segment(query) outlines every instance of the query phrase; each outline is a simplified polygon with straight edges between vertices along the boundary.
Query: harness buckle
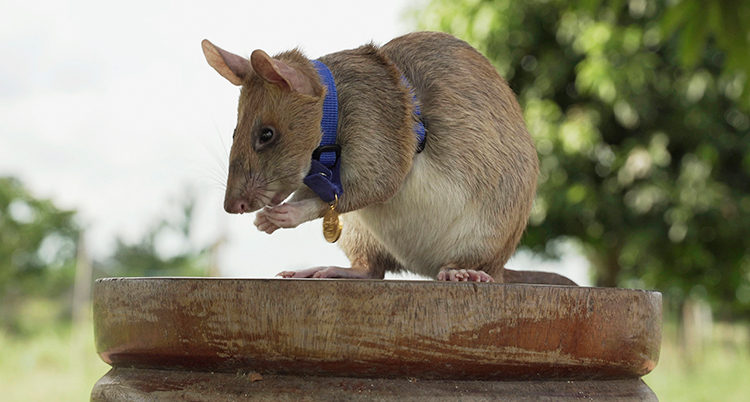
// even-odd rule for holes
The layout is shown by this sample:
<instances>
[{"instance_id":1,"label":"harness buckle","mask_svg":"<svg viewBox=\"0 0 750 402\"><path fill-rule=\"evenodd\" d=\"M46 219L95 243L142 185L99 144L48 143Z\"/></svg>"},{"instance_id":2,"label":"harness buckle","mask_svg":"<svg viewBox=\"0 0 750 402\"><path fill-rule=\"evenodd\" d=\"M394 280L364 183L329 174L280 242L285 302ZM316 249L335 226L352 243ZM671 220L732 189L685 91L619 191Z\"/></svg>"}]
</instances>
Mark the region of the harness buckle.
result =
<instances>
[{"instance_id":1,"label":"harness buckle","mask_svg":"<svg viewBox=\"0 0 750 402\"><path fill-rule=\"evenodd\" d=\"M321 145L314 150L312 155L312 159L319 161L325 165L330 168L330 167L334 166L338 163L341 153L341 147L337 144L330 145ZM321 154L331 152L335 153L335 158L330 165L321 161ZM331 158L323 158L327 160L325 162L329 162Z\"/></svg>"}]
</instances>

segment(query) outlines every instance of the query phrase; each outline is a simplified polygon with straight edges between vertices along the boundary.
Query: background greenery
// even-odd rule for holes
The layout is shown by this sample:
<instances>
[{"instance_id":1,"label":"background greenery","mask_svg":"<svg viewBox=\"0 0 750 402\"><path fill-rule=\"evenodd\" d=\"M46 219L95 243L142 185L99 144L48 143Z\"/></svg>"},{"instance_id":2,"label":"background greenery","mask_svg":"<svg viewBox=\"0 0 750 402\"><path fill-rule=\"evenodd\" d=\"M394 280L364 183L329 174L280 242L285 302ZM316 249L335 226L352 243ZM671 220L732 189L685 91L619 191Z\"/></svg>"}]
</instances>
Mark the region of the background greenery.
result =
<instances>
[{"instance_id":1,"label":"background greenery","mask_svg":"<svg viewBox=\"0 0 750 402\"><path fill-rule=\"evenodd\" d=\"M433 0L417 16L421 28L451 32L468 41L488 56L519 96L530 131L536 142L541 162L539 191L531 224L522 244L539 253L554 254L554 243L566 239L578 243L593 265L596 285L659 289L676 308L689 296L708 300L719 317L747 317L750 313L750 102L750 50L748 25L741 23L750 17L750 2L729 0L632 1L492 0Z\"/></svg>"},{"instance_id":2,"label":"background greenery","mask_svg":"<svg viewBox=\"0 0 750 402\"><path fill-rule=\"evenodd\" d=\"M76 211L59 210L50 200L34 198L16 178L0 176L0 331L19 336L33 335L49 324L70 322L74 315L74 298L82 295L88 299L88 287L93 279L109 276L205 276L210 273L209 247L195 247L190 240L194 197L187 195L178 215L170 220L162 219L153 224L140 241L129 243L118 238L112 255L100 261L88 261L83 245L79 241L82 230L75 218ZM157 243L168 235L175 251L167 256L158 250ZM31 312L46 311L44 319L34 320L24 319ZM76 276L87 284L82 289L75 286ZM47 309L34 308L45 304Z\"/></svg>"},{"instance_id":3,"label":"background greenery","mask_svg":"<svg viewBox=\"0 0 750 402\"><path fill-rule=\"evenodd\" d=\"M194 246L191 236L195 198L188 192L178 214L169 219L158 219L138 242L127 242L118 238L112 255L102 260L90 261L80 239L83 229L76 219L76 211L59 209L49 200L35 198L18 180L11 177L0 177L0 388L3 401L69 401L88 400L93 385L110 368L96 356L90 300L91 284L95 278L111 276L208 276L211 272L211 246ZM167 255L157 245L166 238L173 250Z\"/></svg>"},{"instance_id":4,"label":"background greenery","mask_svg":"<svg viewBox=\"0 0 750 402\"><path fill-rule=\"evenodd\" d=\"M737 0L612 1L592 0L431 0L411 15L420 28L450 32L472 44L491 60L518 95L540 156L541 171L537 202L522 246L553 259L561 242L574 242L592 263L594 280L597 285L657 289L664 294L667 320L661 362L646 380L662 400L743 400L750 390L743 376L750 368L747 324L750 313L750 29L750 2ZM88 261L79 239L83 230L74 211L60 210L49 200L35 198L17 179L0 177L0 385L7 400L83 400L107 367L94 354L86 283L100 276L209 275L211 248L190 245L193 200L190 196L177 218L157 220L141 240L131 243L118 239L114 253L101 261ZM165 256L156 246L165 235L170 237L178 252Z\"/></svg>"}]
</instances>

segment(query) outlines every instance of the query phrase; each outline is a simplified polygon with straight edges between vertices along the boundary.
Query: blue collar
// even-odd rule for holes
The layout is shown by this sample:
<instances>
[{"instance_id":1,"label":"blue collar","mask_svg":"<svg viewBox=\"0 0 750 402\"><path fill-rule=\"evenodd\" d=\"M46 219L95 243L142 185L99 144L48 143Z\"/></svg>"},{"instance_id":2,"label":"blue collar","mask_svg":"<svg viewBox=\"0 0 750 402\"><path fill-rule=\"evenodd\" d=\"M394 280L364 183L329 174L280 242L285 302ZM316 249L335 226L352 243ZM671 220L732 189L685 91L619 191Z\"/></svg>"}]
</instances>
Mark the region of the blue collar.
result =
<instances>
[{"instance_id":1,"label":"blue collar","mask_svg":"<svg viewBox=\"0 0 750 402\"><path fill-rule=\"evenodd\" d=\"M321 121L322 137L320 146L316 152L318 152L320 162L330 168L336 164L340 152L340 148L336 151L337 144L336 144L338 121L338 99L336 87L331 73L327 66L318 60L313 60L312 63L316 67L322 83L325 85L327 90L323 106L323 116ZM320 147L334 147L334 148L324 150Z\"/></svg>"},{"instance_id":2,"label":"blue collar","mask_svg":"<svg viewBox=\"0 0 750 402\"><path fill-rule=\"evenodd\" d=\"M323 105L323 116L321 121L322 139L318 148L313 152L310 171L303 181L317 195L324 201L330 204L343 193L340 177L340 165L341 147L336 143L338 122L338 100L336 88L331 72L326 65L317 60L312 60L321 80L322 84L326 86L326 94ZM415 133L418 138L418 145L417 154L424 149L425 139L425 128L421 118L421 114L415 91L406 78L402 74L402 81L410 91L414 105L414 113L418 121L414 126Z\"/></svg>"},{"instance_id":3,"label":"blue collar","mask_svg":"<svg viewBox=\"0 0 750 402\"><path fill-rule=\"evenodd\" d=\"M340 177L340 163L341 147L336 143L338 120L338 100L336 88L331 72L326 65L316 59L311 62L316 68L321 80L322 84L326 86L326 94L323 105L323 116L321 121L322 139L320 144L313 153L310 171L303 181L319 198L330 204L334 202L336 198L342 194L342 187Z\"/></svg>"}]
</instances>

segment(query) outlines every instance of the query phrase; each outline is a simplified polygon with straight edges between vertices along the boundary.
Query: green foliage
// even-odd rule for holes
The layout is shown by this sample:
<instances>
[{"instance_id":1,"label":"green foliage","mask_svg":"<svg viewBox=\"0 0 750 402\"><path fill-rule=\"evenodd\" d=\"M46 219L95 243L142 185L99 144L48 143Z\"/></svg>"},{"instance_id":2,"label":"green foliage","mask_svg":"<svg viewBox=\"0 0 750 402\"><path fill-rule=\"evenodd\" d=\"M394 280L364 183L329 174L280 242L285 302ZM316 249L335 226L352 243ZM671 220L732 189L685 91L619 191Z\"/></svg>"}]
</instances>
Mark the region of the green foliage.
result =
<instances>
[{"instance_id":1,"label":"green foliage","mask_svg":"<svg viewBox=\"0 0 750 402\"><path fill-rule=\"evenodd\" d=\"M93 328L89 318L86 325L78 329L72 329L67 326L47 324L43 331L25 337L9 336L0 329L0 387L3 402L20 402L37 401L54 402L89 401L93 385L111 368L96 355Z\"/></svg>"},{"instance_id":2,"label":"green foliage","mask_svg":"<svg viewBox=\"0 0 750 402\"><path fill-rule=\"evenodd\" d=\"M671 6L666 9L660 20L660 27L665 37L678 36L678 55L682 64L688 67L694 67L700 64L707 44L714 42L717 47L723 51L726 57L725 64L725 71L735 71L741 73L745 82L745 95L750 91L750 56L749 48L750 34L750 26L746 22L750 17L750 4L743 0L684 0L672 2ZM745 106L750 105L750 100L747 96L742 100Z\"/></svg>"},{"instance_id":3,"label":"green foliage","mask_svg":"<svg viewBox=\"0 0 750 402\"><path fill-rule=\"evenodd\" d=\"M34 198L21 184L16 178L0 177L0 298L9 293L40 294L58 294L71 284L75 263L76 247L80 230L74 220L75 211L60 210L49 200ZM43 284L38 283L40 277L47 277Z\"/></svg>"},{"instance_id":4,"label":"green foliage","mask_svg":"<svg viewBox=\"0 0 750 402\"><path fill-rule=\"evenodd\" d=\"M76 272L77 252L81 229L76 222L75 211L60 210L49 200L35 198L16 178L0 177L0 329L12 334L28 336L35 334L51 324L69 320L71 315L71 299ZM131 244L118 239L114 254L102 262L94 262L96 276L206 276L209 269L208 248L195 247L190 239L195 201L193 197L186 197L187 201L175 210L176 214L169 220L163 220L153 226L141 240ZM166 242L171 247L158 247Z\"/></svg>"},{"instance_id":5,"label":"green foliage","mask_svg":"<svg viewBox=\"0 0 750 402\"><path fill-rule=\"evenodd\" d=\"M63 297L73 284L75 272L76 250L80 229L75 222L75 211L59 210L50 200L34 198L21 184L16 178L0 177L0 329L4 328L17 332L23 332L19 319L22 312L22 299L30 296ZM67 314L67 310L60 310L52 317Z\"/></svg>"},{"instance_id":6,"label":"green foliage","mask_svg":"<svg viewBox=\"0 0 750 402\"><path fill-rule=\"evenodd\" d=\"M750 10L747 2L688 0L673 2L638 0L625 1L499 0L433 0L418 16L421 28L448 31L466 40L488 57L519 95L530 132L535 139L541 163L538 197L524 244L542 254L554 239L571 238L582 243L596 270L597 285L657 288L677 304L688 294L709 299L725 314L750 314L750 111L748 26L738 23Z\"/></svg>"},{"instance_id":7,"label":"green foliage","mask_svg":"<svg viewBox=\"0 0 750 402\"><path fill-rule=\"evenodd\" d=\"M135 243L127 243L118 237L114 254L104 262L97 262L94 266L108 276L207 276L209 269L208 255L210 251L208 247L198 248L191 245L191 232L195 199L191 197L186 197L185 204L181 206L179 215L170 220L165 219L152 226L141 240ZM169 252L160 251L159 244L168 240L172 247Z\"/></svg>"},{"instance_id":8,"label":"green foliage","mask_svg":"<svg viewBox=\"0 0 750 402\"><path fill-rule=\"evenodd\" d=\"M660 360L655 370L643 378L661 401L700 402L720 401L725 402L745 402L750 391L750 384L745 377L750 369L750 347L747 323L737 324L715 323L704 344L694 350L686 350L675 322L667 321L663 328L664 340L662 344Z\"/></svg>"}]
</instances>

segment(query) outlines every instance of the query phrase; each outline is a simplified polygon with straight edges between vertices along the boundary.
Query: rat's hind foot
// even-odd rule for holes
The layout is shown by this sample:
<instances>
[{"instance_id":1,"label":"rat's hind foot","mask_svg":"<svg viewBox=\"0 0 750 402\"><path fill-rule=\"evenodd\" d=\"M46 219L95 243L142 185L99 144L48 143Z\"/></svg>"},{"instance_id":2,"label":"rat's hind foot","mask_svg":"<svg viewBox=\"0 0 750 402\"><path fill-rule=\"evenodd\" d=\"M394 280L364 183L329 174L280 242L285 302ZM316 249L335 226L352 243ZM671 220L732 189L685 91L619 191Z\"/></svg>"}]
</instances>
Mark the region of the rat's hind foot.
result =
<instances>
[{"instance_id":1,"label":"rat's hind foot","mask_svg":"<svg viewBox=\"0 0 750 402\"><path fill-rule=\"evenodd\" d=\"M494 282L494 279L488 274L483 271L468 269L442 268L438 274L437 279L440 281L454 281L461 282L459 281L470 282Z\"/></svg>"},{"instance_id":2,"label":"rat's hind foot","mask_svg":"<svg viewBox=\"0 0 750 402\"><path fill-rule=\"evenodd\" d=\"M276 275L285 278L336 278L359 279L370 279L369 272L348 268L331 266L329 267L317 267L305 269L298 271L283 271Z\"/></svg>"}]
</instances>

